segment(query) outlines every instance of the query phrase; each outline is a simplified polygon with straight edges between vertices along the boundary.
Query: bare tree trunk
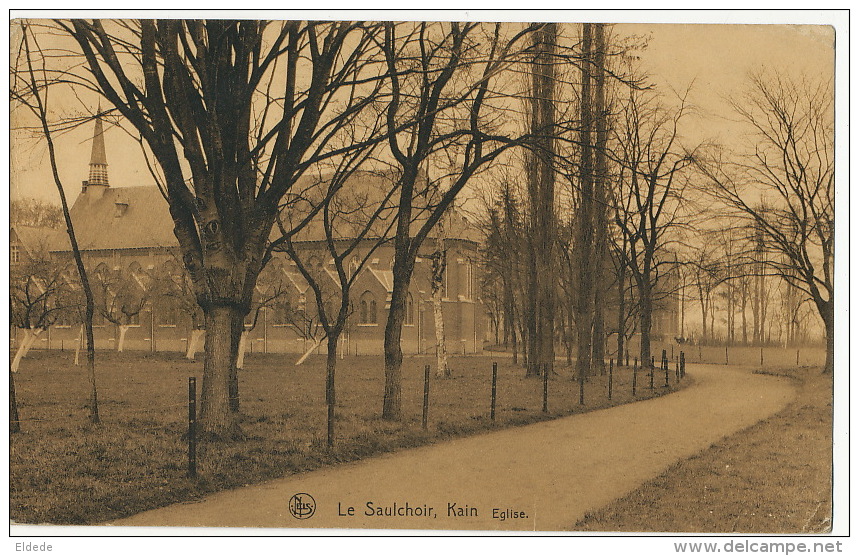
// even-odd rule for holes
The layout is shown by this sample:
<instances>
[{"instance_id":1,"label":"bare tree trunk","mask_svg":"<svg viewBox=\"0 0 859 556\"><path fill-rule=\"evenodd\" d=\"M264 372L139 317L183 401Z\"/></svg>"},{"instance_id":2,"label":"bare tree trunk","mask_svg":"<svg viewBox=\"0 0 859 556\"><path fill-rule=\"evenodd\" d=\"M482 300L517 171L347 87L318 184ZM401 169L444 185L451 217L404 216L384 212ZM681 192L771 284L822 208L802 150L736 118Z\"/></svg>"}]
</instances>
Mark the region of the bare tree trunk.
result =
<instances>
[{"instance_id":1,"label":"bare tree trunk","mask_svg":"<svg viewBox=\"0 0 859 556\"><path fill-rule=\"evenodd\" d=\"M236 309L228 305L213 305L205 313L206 326L205 355L201 400L205 402L201 404L199 421L203 431L220 438L236 438L242 436L233 412L230 408L230 370L235 364L234 358L236 353L232 348L233 342L233 331L235 320L243 318Z\"/></svg>"},{"instance_id":2,"label":"bare tree trunk","mask_svg":"<svg viewBox=\"0 0 859 556\"><path fill-rule=\"evenodd\" d=\"M639 308L640 306L639 324L640 346L640 358L643 366L649 366L651 359L651 339L650 335L652 324L652 313L653 307L651 287L649 277L645 276L639 285L638 289L640 293Z\"/></svg>"},{"instance_id":3,"label":"bare tree trunk","mask_svg":"<svg viewBox=\"0 0 859 556\"><path fill-rule=\"evenodd\" d=\"M59 174L52 134L48 123L47 108L42 99L30 58L30 49L28 35L25 29L24 36L24 44L27 55L29 76L36 105L35 112L39 119L48 148L49 157L53 180L59 194L67 233L69 238L77 270L85 297L85 322L87 343L88 372L90 383L90 397L89 402L90 420L94 425L99 423L98 402L95 364L95 356L94 337L92 327L92 320L94 312L94 303L92 291L76 238L63 185Z\"/></svg>"},{"instance_id":4,"label":"bare tree trunk","mask_svg":"<svg viewBox=\"0 0 859 556\"><path fill-rule=\"evenodd\" d=\"M760 320L759 322L760 330L759 334L761 343L767 341L766 334L766 321L768 305L767 302L767 295L765 282L765 278L761 276L760 287Z\"/></svg>"},{"instance_id":5,"label":"bare tree trunk","mask_svg":"<svg viewBox=\"0 0 859 556\"><path fill-rule=\"evenodd\" d=\"M437 364L435 373L437 377L450 377L451 373L448 363L444 325L443 302L442 303L444 277L447 266L443 218L437 226L437 241L436 250L432 257L431 295L432 299L436 340L436 350Z\"/></svg>"},{"instance_id":6,"label":"bare tree trunk","mask_svg":"<svg viewBox=\"0 0 859 556\"><path fill-rule=\"evenodd\" d=\"M734 287L730 281L727 283L727 314L728 336L729 343L733 344L735 341L735 312Z\"/></svg>"},{"instance_id":7,"label":"bare tree trunk","mask_svg":"<svg viewBox=\"0 0 859 556\"><path fill-rule=\"evenodd\" d=\"M123 325L118 325L118 335L116 351L119 353L123 352L124 348L124 342L126 334L129 328L129 325L125 324Z\"/></svg>"},{"instance_id":8,"label":"bare tree trunk","mask_svg":"<svg viewBox=\"0 0 859 556\"><path fill-rule=\"evenodd\" d=\"M16 397L14 378L14 373L10 372L9 375L9 402L10 406L9 423L9 430L10 434L20 432L20 421Z\"/></svg>"},{"instance_id":9,"label":"bare tree trunk","mask_svg":"<svg viewBox=\"0 0 859 556\"><path fill-rule=\"evenodd\" d=\"M595 260L593 281L594 287L594 315L592 349L595 371L601 375L605 374L605 355L606 337L604 307L604 301L608 288L608 274L606 267L608 256L608 222L607 218L608 198L608 165L606 149L608 134L605 94L605 75L603 71L606 47L603 24L594 24L594 50L593 54L595 74L594 78L595 146L594 204L595 214L594 224L595 239L594 256Z\"/></svg>"},{"instance_id":10,"label":"bare tree trunk","mask_svg":"<svg viewBox=\"0 0 859 556\"><path fill-rule=\"evenodd\" d=\"M715 310L712 305L712 301L711 299L709 311L710 319L710 333L714 343L716 338L715 331L715 326L714 322L715 318Z\"/></svg>"},{"instance_id":11,"label":"bare tree trunk","mask_svg":"<svg viewBox=\"0 0 859 556\"><path fill-rule=\"evenodd\" d=\"M518 342L517 323L515 306L515 302L512 291L512 286L511 284L509 295L509 329L512 353L512 361L514 365L518 364Z\"/></svg>"},{"instance_id":12,"label":"bare tree trunk","mask_svg":"<svg viewBox=\"0 0 859 556\"><path fill-rule=\"evenodd\" d=\"M326 361L326 396L327 418L327 444L328 448L333 447L335 435L334 427L335 423L336 394L335 385L335 377L337 361L337 345L339 333L328 336L328 345Z\"/></svg>"},{"instance_id":13,"label":"bare tree trunk","mask_svg":"<svg viewBox=\"0 0 859 556\"><path fill-rule=\"evenodd\" d=\"M189 338L185 357L190 360L194 360L196 354L205 335L205 329L194 329L190 331L190 338Z\"/></svg>"},{"instance_id":14,"label":"bare tree trunk","mask_svg":"<svg viewBox=\"0 0 859 556\"><path fill-rule=\"evenodd\" d=\"M240 408L239 381L238 376L238 360L240 356L243 364L244 360L244 353L240 351L240 342L247 339L247 335L244 323L245 313L239 313L233 321L233 326L231 336L231 352L235 354L229 369L229 381L228 385L229 399L229 407L232 412L239 412ZM247 349L244 345L242 349Z\"/></svg>"},{"instance_id":15,"label":"bare tree trunk","mask_svg":"<svg viewBox=\"0 0 859 556\"><path fill-rule=\"evenodd\" d=\"M601 296L598 296L594 308L593 334L592 345L592 367L595 374L603 375L606 371L605 366L605 343L606 339L605 328L605 322Z\"/></svg>"},{"instance_id":16,"label":"bare tree trunk","mask_svg":"<svg viewBox=\"0 0 859 556\"><path fill-rule=\"evenodd\" d=\"M323 336L318 339L314 341L310 348L306 350L302 356L296 361L295 366L299 366L312 354L314 350L316 350L321 343L326 340L327 336Z\"/></svg>"},{"instance_id":17,"label":"bare tree trunk","mask_svg":"<svg viewBox=\"0 0 859 556\"><path fill-rule=\"evenodd\" d=\"M436 354L437 360L437 368L435 373L437 377L449 377L451 373L448 363L444 326L444 321L441 298L433 299L434 315L434 320L437 343L437 350Z\"/></svg>"},{"instance_id":18,"label":"bare tree trunk","mask_svg":"<svg viewBox=\"0 0 859 556\"><path fill-rule=\"evenodd\" d=\"M578 286L576 307L577 341L577 375L581 383L591 371L591 360L593 345L593 286L594 274L593 270L594 240L594 177L593 154L591 135L593 124L593 113L591 103L591 96L592 24L584 23L582 33L582 51L580 117L581 122L580 139L581 148L580 177L580 194L577 218L576 244L577 248Z\"/></svg>"},{"instance_id":19,"label":"bare tree trunk","mask_svg":"<svg viewBox=\"0 0 859 556\"><path fill-rule=\"evenodd\" d=\"M43 329L34 329L22 328L23 336L20 341L11 365L10 371L17 374L21 360L25 357L37 340Z\"/></svg>"},{"instance_id":20,"label":"bare tree trunk","mask_svg":"<svg viewBox=\"0 0 859 556\"><path fill-rule=\"evenodd\" d=\"M75 350L74 363L75 366L79 365L79 358L80 352L84 344L84 336L85 332L84 329L84 325L81 325L78 338L77 338Z\"/></svg>"},{"instance_id":21,"label":"bare tree trunk","mask_svg":"<svg viewBox=\"0 0 859 556\"><path fill-rule=\"evenodd\" d=\"M679 304L680 314L680 337L686 339L685 326L685 277L681 272L681 283Z\"/></svg>"},{"instance_id":22,"label":"bare tree trunk","mask_svg":"<svg viewBox=\"0 0 859 556\"><path fill-rule=\"evenodd\" d=\"M250 332L243 330L240 335L236 365L236 369L243 369L244 361L245 354L247 350L247 339Z\"/></svg>"},{"instance_id":23,"label":"bare tree trunk","mask_svg":"<svg viewBox=\"0 0 859 556\"><path fill-rule=\"evenodd\" d=\"M625 290L625 281L626 267L621 259L618 275L618 293L617 346L617 367L623 366L624 359L623 358L625 346L626 301Z\"/></svg>"},{"instance_id":24,"label":"bare tree trunk","mask_svg":"<svg viewBox=\"0 0 859 556\"><path fill-rule=\"evenodd\" d=\"M79 262L78 266L80 275L84 284L84 288L87 293L86 298L85 323L87 350L87 357L88 375L90 383L90 397L89 401L90 421L94 424L100 423L95 363L95 351L93 325L94 302L89 284L83 267L83 263ZM76 258L80 261L80 254L75 247ZM65 203L63 212L67 212Z\"/></svg>"},{"instance_id":25,"label":"bare tree trunk","mask_svg":"<svg viewBox=\"0 0 859 556\"><path fill-rule=\"evenodd\" d=\"M538 277L534 249L528 249L527 265L528 263L527 292L527 301L526 306L531 308L525 312L526 317L525 321L527 334L526 339L527 345L525 361L526 369L526 377L540 376L538 349L539 333L538 335L539 311L537 289L537 283Z\"/></svg>"},{"instance_id":26,"label":"bare tree trunk","mask_svg":"<svg viewBox=\"0 0 859 556\"><path fill-rule=\"evenodd\" d=\"M402 325L404 321L406 296L412 269L407 265L407 261L402 261L396 256L393 271L394 276L389 315L386 323L384 343L385 367L385 387L384 392L382 418L391 421L399 421L402 417L402 400L401 396L402 368L403 355L401 347Z\"/></svg>"},{"instance_id":27,"label":"bare tree trunk","mask_svg":"<svg viewBox=\"0 0 859 556\"><path fill-rule=\"evenodd\" d=\"M748 338L747 315L746 315L748 300L747 301L748 293L748 283L744 278L741 288L741 305L740 309L741 311L742 341L743 345L748 345Z\"/></svg>"},{"instance_id":28,"label":"bare tree trunk","mask_svg":"<svg viewBox=\"0 0 859 556\"><path fill-rule=\"evenodd\" d=\"M528 376L529 362L529 351L530 347L528 341L528 332L525 323L527 319L522 319L522 322L520 326L520 337L524 338L521 343L522 363L523 366L526 370L526 376Z\"/></svg>"},{"instance_id":29,"label":"bare tree trunk","mask_svg":"<svg viewBox=\"0 0 859 556\"><path fill-rule=\"evenodd\" d=\"M538 68L538 76L540 83L538 99L542 140L541 150L538 154L537 160L539 180L539 222L538 227L539 249L537 261L539 308L538 322L539 340L539 362L544 368L544 372L552 372L554 368L555 354L554 342L555 322L555 290L557 282L557 262L554 255L556 238L555 213L554 206L555 172L552 154L556 151L553 140L555 120L555 54L557 38L557 25L552 23L546 25L540 33L543 42L544 58Z\"/></svg>"},{"instance_id":30,"label":"bare tree trunk","mask_svg":"<svg viewBox=\"0 0 859 556\"><path fill-rule=\"evenodd\" d=\"M565 303L559 306L563 307L563 313L559 320L562 324L563 328L562 332L564 340L564 344L566 352L566 362L569 367L573 366L572 356L573 346L573 333L574 323L571 308Z\"/></svg>"},{"instance_id":31,"label":"bare tree trunk","mask_svg":"<svg viewBox=\"0 0 859 556\"><path fill-rule=\"evenodd\" d=\"M826 358L823 370L824 373L834 373L834 345L835 327L834 304L831 299L830 301L821 303L820 313L823 317L826 337Z\"/></svg>"}]
</instances>

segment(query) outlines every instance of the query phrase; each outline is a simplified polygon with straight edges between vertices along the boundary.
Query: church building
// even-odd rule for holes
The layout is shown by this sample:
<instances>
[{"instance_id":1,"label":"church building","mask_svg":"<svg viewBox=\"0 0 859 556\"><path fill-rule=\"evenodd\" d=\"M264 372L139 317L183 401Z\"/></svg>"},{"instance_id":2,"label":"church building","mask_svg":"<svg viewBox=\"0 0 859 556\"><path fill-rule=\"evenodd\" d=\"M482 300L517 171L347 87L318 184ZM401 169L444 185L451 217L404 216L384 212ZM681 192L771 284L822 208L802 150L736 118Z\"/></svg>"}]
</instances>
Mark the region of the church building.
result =
<instances>
[{"instance_id":1,"label":"church building","mask_svg":"<svg viewBox=\"0 0 859 556\"><path fill-rule=\"evenodd\" d=\"M70 211L78 243L88 269L95 296L100 300L94 323L97 349L115 349L120 342L124 349L159 351L184 351L202 324L202 317L187 287L167 202L158 186L118 187L110 184L103 123L96 119L88 178ZM293 261L284 253L278 251L260 277L259 289L264 290L276 282L283 292L275 301L251 311L246 323L248 353L305 353L322 335L315 314L315 299ZM478 292L479 231L453 209L446 219L447 266L443 286L443 309L447 350L452 353L479 353L483 348L487 317ZM350 354L381 354L393 280L393 247L388 241L375 249L350 290L354 308L340 350ZM426 240L427 254L418 258L409 293L402 339L404 354L435 353L436 345L430 284L431 262L428 256L437 241L431 237ZM69 314L51 328L49 347L73 346L80 336L80 319ZM300 251L320 251L318 256L307 256L328 273L334 268L311 229L296 246ZM72 261L71 249L67 239L57 241L51 248L52 258ZM365 253L376 242L368 239ZM316 349L324 353L324 342Z\"/></svg>"}]
</instances>

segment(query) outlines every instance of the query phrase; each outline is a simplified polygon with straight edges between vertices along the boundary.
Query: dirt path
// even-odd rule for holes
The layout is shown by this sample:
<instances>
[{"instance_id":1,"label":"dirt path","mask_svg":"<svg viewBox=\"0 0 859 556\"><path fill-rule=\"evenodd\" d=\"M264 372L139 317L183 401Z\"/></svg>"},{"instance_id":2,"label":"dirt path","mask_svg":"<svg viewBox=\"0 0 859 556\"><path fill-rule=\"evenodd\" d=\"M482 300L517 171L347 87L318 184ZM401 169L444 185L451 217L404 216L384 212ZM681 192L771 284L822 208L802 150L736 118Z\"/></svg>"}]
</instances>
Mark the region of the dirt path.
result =
<instances>
[{"instance_id":1,"label":"dirt path","mask_svg":"<svg viewBox=\"0 0 859 556\"><path fill-rule=\"evenodd\" d=\"M565 530L590 511L601 507L664 471L673 462L693 455L719 439L777 412L794 396L794 388L787 380L726 366L690 365L689 372L696 384L677 393L655 399L392 454L213 495L200 502L181 504L142 513L111 524L124 526L301 527L504 530ZM315 514L301 521L290 514L290 499L297 493L309 493L315 501ZM401 514L393 516L366 515L379 509Z\"/></svg>"}]
</instances>

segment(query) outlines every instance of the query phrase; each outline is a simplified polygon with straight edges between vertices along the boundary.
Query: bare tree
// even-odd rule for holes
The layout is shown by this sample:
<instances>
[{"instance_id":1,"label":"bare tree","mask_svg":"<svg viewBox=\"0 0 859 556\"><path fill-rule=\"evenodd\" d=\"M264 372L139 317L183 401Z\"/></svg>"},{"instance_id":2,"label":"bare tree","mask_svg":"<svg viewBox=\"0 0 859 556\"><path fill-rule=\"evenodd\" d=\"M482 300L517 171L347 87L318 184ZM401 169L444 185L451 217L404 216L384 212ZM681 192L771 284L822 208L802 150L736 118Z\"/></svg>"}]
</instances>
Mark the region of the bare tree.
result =
<instances>
[{"instance_id":1,"label":"bare tree","mask_svg":"<svg viewBox=\"0 0 859 556\"><path fill-rule=\"evenodd\" d=\"M88 277L77 241L62 181L60 177L49 114L49 91L65 82L65 78L49 71L47 62L48 58L44 53L30 25L24 21L21 27L21 34L11 79L10 89L11 97L35 117L38 122L37 126L47 144L52 177L60 198L63 216L81 286L85 300L84 309L85 317L84 321L87 345L88 374L90 383L89 418L93 424L100 423L96 374L94 338L92 324L94 309L94 300Z\"/></svg>"},{"instance_id":2,"label":"bare tree","mask_svg":"<svg viewBox=\"0 0 859 556\"><path fill-rule=\"evenodd\" d=\"M712 324L715 320L714 293L721 279L721 266L712 246L703 245L694 249L687 268L692 276L692 284L695 290L701 311L702 319L702 331L699 343L706 344L716 337ZM708 318L711 323L708 335Z\"/></svg>"},{"instance_id":3,"label":"bare tree","mask_svg":"<svg viewBox=\"0 0 859 556\"><path fill-rule=\"evenodd\" d=\"M19 432L20 426L14 375L18 372L21 361L44 332L64 315L72 311L77 300L68 286L64 267L50 260L45 249L39 259L32 259L12 266L9 273L10 307L10 316L11 324L21 331L21 336L17 338L18 343L10 368L9 396L10 400L10 433Z\"/></svg>"},{"instance_id":4,"label":"bare tree","mask_svg":"<svg viewBox=\"0 0 859 556\"><path fill-rule=\"evenodd\" d=\"M593 66L594 92L593 106L594 128L593 138L594 150L594 228L595 233L593 286L594 302L592 352L591 362L592 370L605 375L605 348L606 344L605 303L609 289L612 285L608 272L609 216L610 181L608 151L609 121L609 110L606 91L608 42L606 36L605 24L594 24Z\"/></svg>"},{"instance_id":5,"label":"bare tree","mask_svg":"<svg viewBox=\"0 0 859 556\"><path fill-rule=\"evenodd\" d=\"M432 263L431 268L431 293L436 339L436 356L437 360L435 376L440 377L450 377L451 373L448 363L446 337L445 339L443 304L445 275L447 268L447 257L445 220L443 216L436 228L436 243L435 250L430 257Z\"/></svg>"},{"instance_id":6,"label":"bare tree","mask_svg":"<svg viewBox=\"0 0 859 556\"><path fill-rule=\"evenodd\" d=\"M679 105L674 108L665 107L653 91L630 88L628 97L620 103L620 113L615 130L617 150L615 157L620 168L621 178L615 201L615 221L629 249L623 255L625 264L636 285L639 313L640 357L643 364L649 364L651 357L650 338L657 280L674 264L674 256L666 250L670 239L670 232L682 224L683 194L688 183L684 170L693 162L693 155L680 144L680 124L690 111L683 95L679 99Z\"/></svg>"},{"instance_id":7,"label":"bare tree","mask_svg":"<svg viewBox=\"0 0 859 556\"><path fill-rule=\"evenodd\" d=\"M244 368L244 358L248 349L248 338L251 332L256 329L260 321L260 317L265 311L270 310L279 305L289 294L283 276L275 276L277 270L267 265L261 273L253 295L249 312L241 326L236 368L240 369ZM238 383L237 378L231 382L231 390L230 394L231 408L237 412L239 408L239 400Z\"/></svg>"},{"instance_id":8,"label":"bare tree","mask_svg":"<svg viewBox=\"0 0 859 556\"><path fill-rule=\"evenodd\" d=\"M712 193L730 209L736 217L745 219L759 231L761 240L770 254L765 263L768 273L779 276L813 302L824 325L827 345L826 372L832 372L834 364L834 271L835 194L833 84L831 80L789 77L773 71L750 75L747 92L733 101L733 108L748 130L749 147L728 157L718 153L699 165L712 187Z\"/></svg>"},{"instance_id":9,"label":"bare tree","mask_svg":"<svg viewBox=\"0 0 859 556\"><path fill-rule=\"evenodd\" d=\"M513 363L519 364L519 333L526 310L520 306L525 296L523 276L527 250L520 205L516 198L512 183L513 177L505 175L501 177L501 194L499 200L494 190L490 194L493 199L485 201L487 218L484 223L486 237L483 250L484 267L484 280L497 286L500 290L494 294L498 299L501 309L500 324L503 330L503 346L511 348Z\"/></svg>"},{"instance_id":10,"label":"bare tree","mask_svg":"<svg viewBox=\"0 0 859 556\"><path fill-rule=\"evenodd\" d=\"M324 206L317 210L316 201L309 199L293 208L298 213L286 216L301 220L306 213L317 213L309 229L318 231L322 237L313 238L321 244L318 249L299 249L289 234L285 235L284 247L313 293L320 323L327 341L326 374L327 444L330 449L335 443L336 374L338 343L353 312L352 288L377 248L390 240L390 233L395 221L393 217L393 198L397 190L390 175L358 170L373 153L371 147L341 158L327 175L319 175L318 179L322 186ZM316 267L311 261L319 260L319 256L330 259L330 265Z\"/></svg>"},{"instance_id":11,"label":"bare tree","mask_svg":"<svg viewBox=\"0 0 859 556\"><path fill-rule=\"evenodd\" d=\"M555 246L557 242L555 206L556 112L555 108L558 29L556 24L547 24L532 34L533 48L533 57L530 61L531 80L530 97L530 130L534 137L531 143L532 148L528 155L527 181L530 206L530 223L529 280L531 289L530 296L532 301L529 331L529 357L526 376L539 376L554 369L555 352L554 348L556 271Z\"/></svg>"},{"instance_id":12,"label":"bare tree","mask_svg":"<svg viewBox=\"0 0 859 556\"><path fill-rule=\"evenodd\" d=\"M605 318L602 304L606 292L608 253L608 187L609 176L607 148L609 130L606 94L606 64L607 44L604 24L584 23L582 27L582 50L578 140L579 162L575 169L578 185L573 247L577 280L575 298L575 317L577 333L577 349L576 370L580 383L595 370L600 373L604 371L605 345Z\"/></svg>"},{"instance_id":13,"label":"bare tree","mask_svg":"<svg viewBox=\"0 0 859 556\"><path fill-rule=\"evenodd\" d=\"M62 268L46 258L42 260L33 259L12 267L10 273L10 315L12 324L22 332L10 369L12 373L17 373L21 360L39 338L60 316L62 312L66 310L69 299L65 291L65 282L62 272Z\"/></svg>"},{"instance_id":14,"label":"bare tree","mask_svg":"<svg viewBox=\"0 0 859 556\"><path fill-rule=\"evenodd\" d=\"M207 435L228 438L242 435L229 401L230 384L236 382L236 364L242 322L249 311L258 275L271 256L270 234L282 202L302 195L294 186L307 168L319 161L360 145L331 146L330 139L376 101L385 70L382 63L374 63L381 25L356 22L277 22L214 20L111 21L75 20L56 22L55 29L73 39L75 56L67 79L75 79L77 87L91 89L102 95L139 135L160 174L182 256L207 323L200 423ZM296 233L306 222L299 222L291 233Z\"/></svg>"},{"instance_id":15,"label":"bare tree","mask_svg":"<svg viewBox=\"0 0 859 556\"><path fill-rule=\"evenodd\" d=\"M205 333L205 318L196 298L190 276L182 264L181 257L177 256L176 251L171 249L170 254L172 258L168 260L152 274L156 282L153 287L155 299L160 298L189 318L189 325L185 357L190 360L194 360Z\"/></svg>"},{"instance_id":16,"label":"bare tree","mask_svg":"<svg viewBox=\"0 0 859 556\"><path fill-rule=\"evenodd\" d=\"M753 274L752 285L752 324L753 332L752 337L754 342L764 345L767 340L766 325L769 297L766 285L767 280L766 273L766 259L767 255L762 231L758 225L753 225L753 253L750 265Z\"/></svg>"},{"instance_id":17,"label":"bare tree","mask_svg":"<svg viewBox=\"0 0 859 556\"><path fill-rule=\"evenodd\" d=\"M96 308L102 317L116 327L116 341L115 348L118 353L123 351L126 334L131 326L138 325L140 315L149 300L150 295L151 279L142 272L131 269L110 269L105 265L100 265L93 273L94 289Z\"/></svg>"},{"instance_id":18,"label":"bare tree","mask_svg":"<svg viewBox=\"0 0 859 556\"><path fill-rule=\"evenodd\" d=\"M502 133L498 119L486 117L487 107L496 96L505 96L492 88L507 67L519 58L524 40L538 25L529 25L509 37L501 38L501 24L487 25L476 23L420 23L385 26L383 50L389 70L391 99L386 108L388 146L399 176L394 248L393 281L390 308L385 329L385 388L382 415L387 420L401 420L401 369L403 356L400 342L408 289L419 250L428 236L472 176L510 147L521 142ZM427 162L439 151L446 151L456 169L434 179L450 183L445 189L428 179Z\"/></svg>"}]
</instances>

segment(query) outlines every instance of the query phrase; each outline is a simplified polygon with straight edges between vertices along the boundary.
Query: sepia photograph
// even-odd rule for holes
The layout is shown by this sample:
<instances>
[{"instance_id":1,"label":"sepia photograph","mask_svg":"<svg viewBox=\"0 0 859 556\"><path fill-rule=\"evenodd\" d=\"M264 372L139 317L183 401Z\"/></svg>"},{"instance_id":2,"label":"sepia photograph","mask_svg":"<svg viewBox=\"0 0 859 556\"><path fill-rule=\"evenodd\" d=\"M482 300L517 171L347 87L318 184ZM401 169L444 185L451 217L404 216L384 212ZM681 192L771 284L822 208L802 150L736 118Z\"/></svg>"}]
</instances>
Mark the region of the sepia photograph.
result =
<instances>
[{"instance_id":1,"label":"sepia photograph","mask_svg":"<svg viewBox=\"0 0 859 556\"><path fill-rule=\"evenodd\" d=\"M849 527L848 308L847 12L414 11L72 13L44 11L9 15L9 537L15 551L57 551L63 536L527 535L735 535L709 546L663 541L662 552L840 552Z\"/></svg>"}]
</instances>

